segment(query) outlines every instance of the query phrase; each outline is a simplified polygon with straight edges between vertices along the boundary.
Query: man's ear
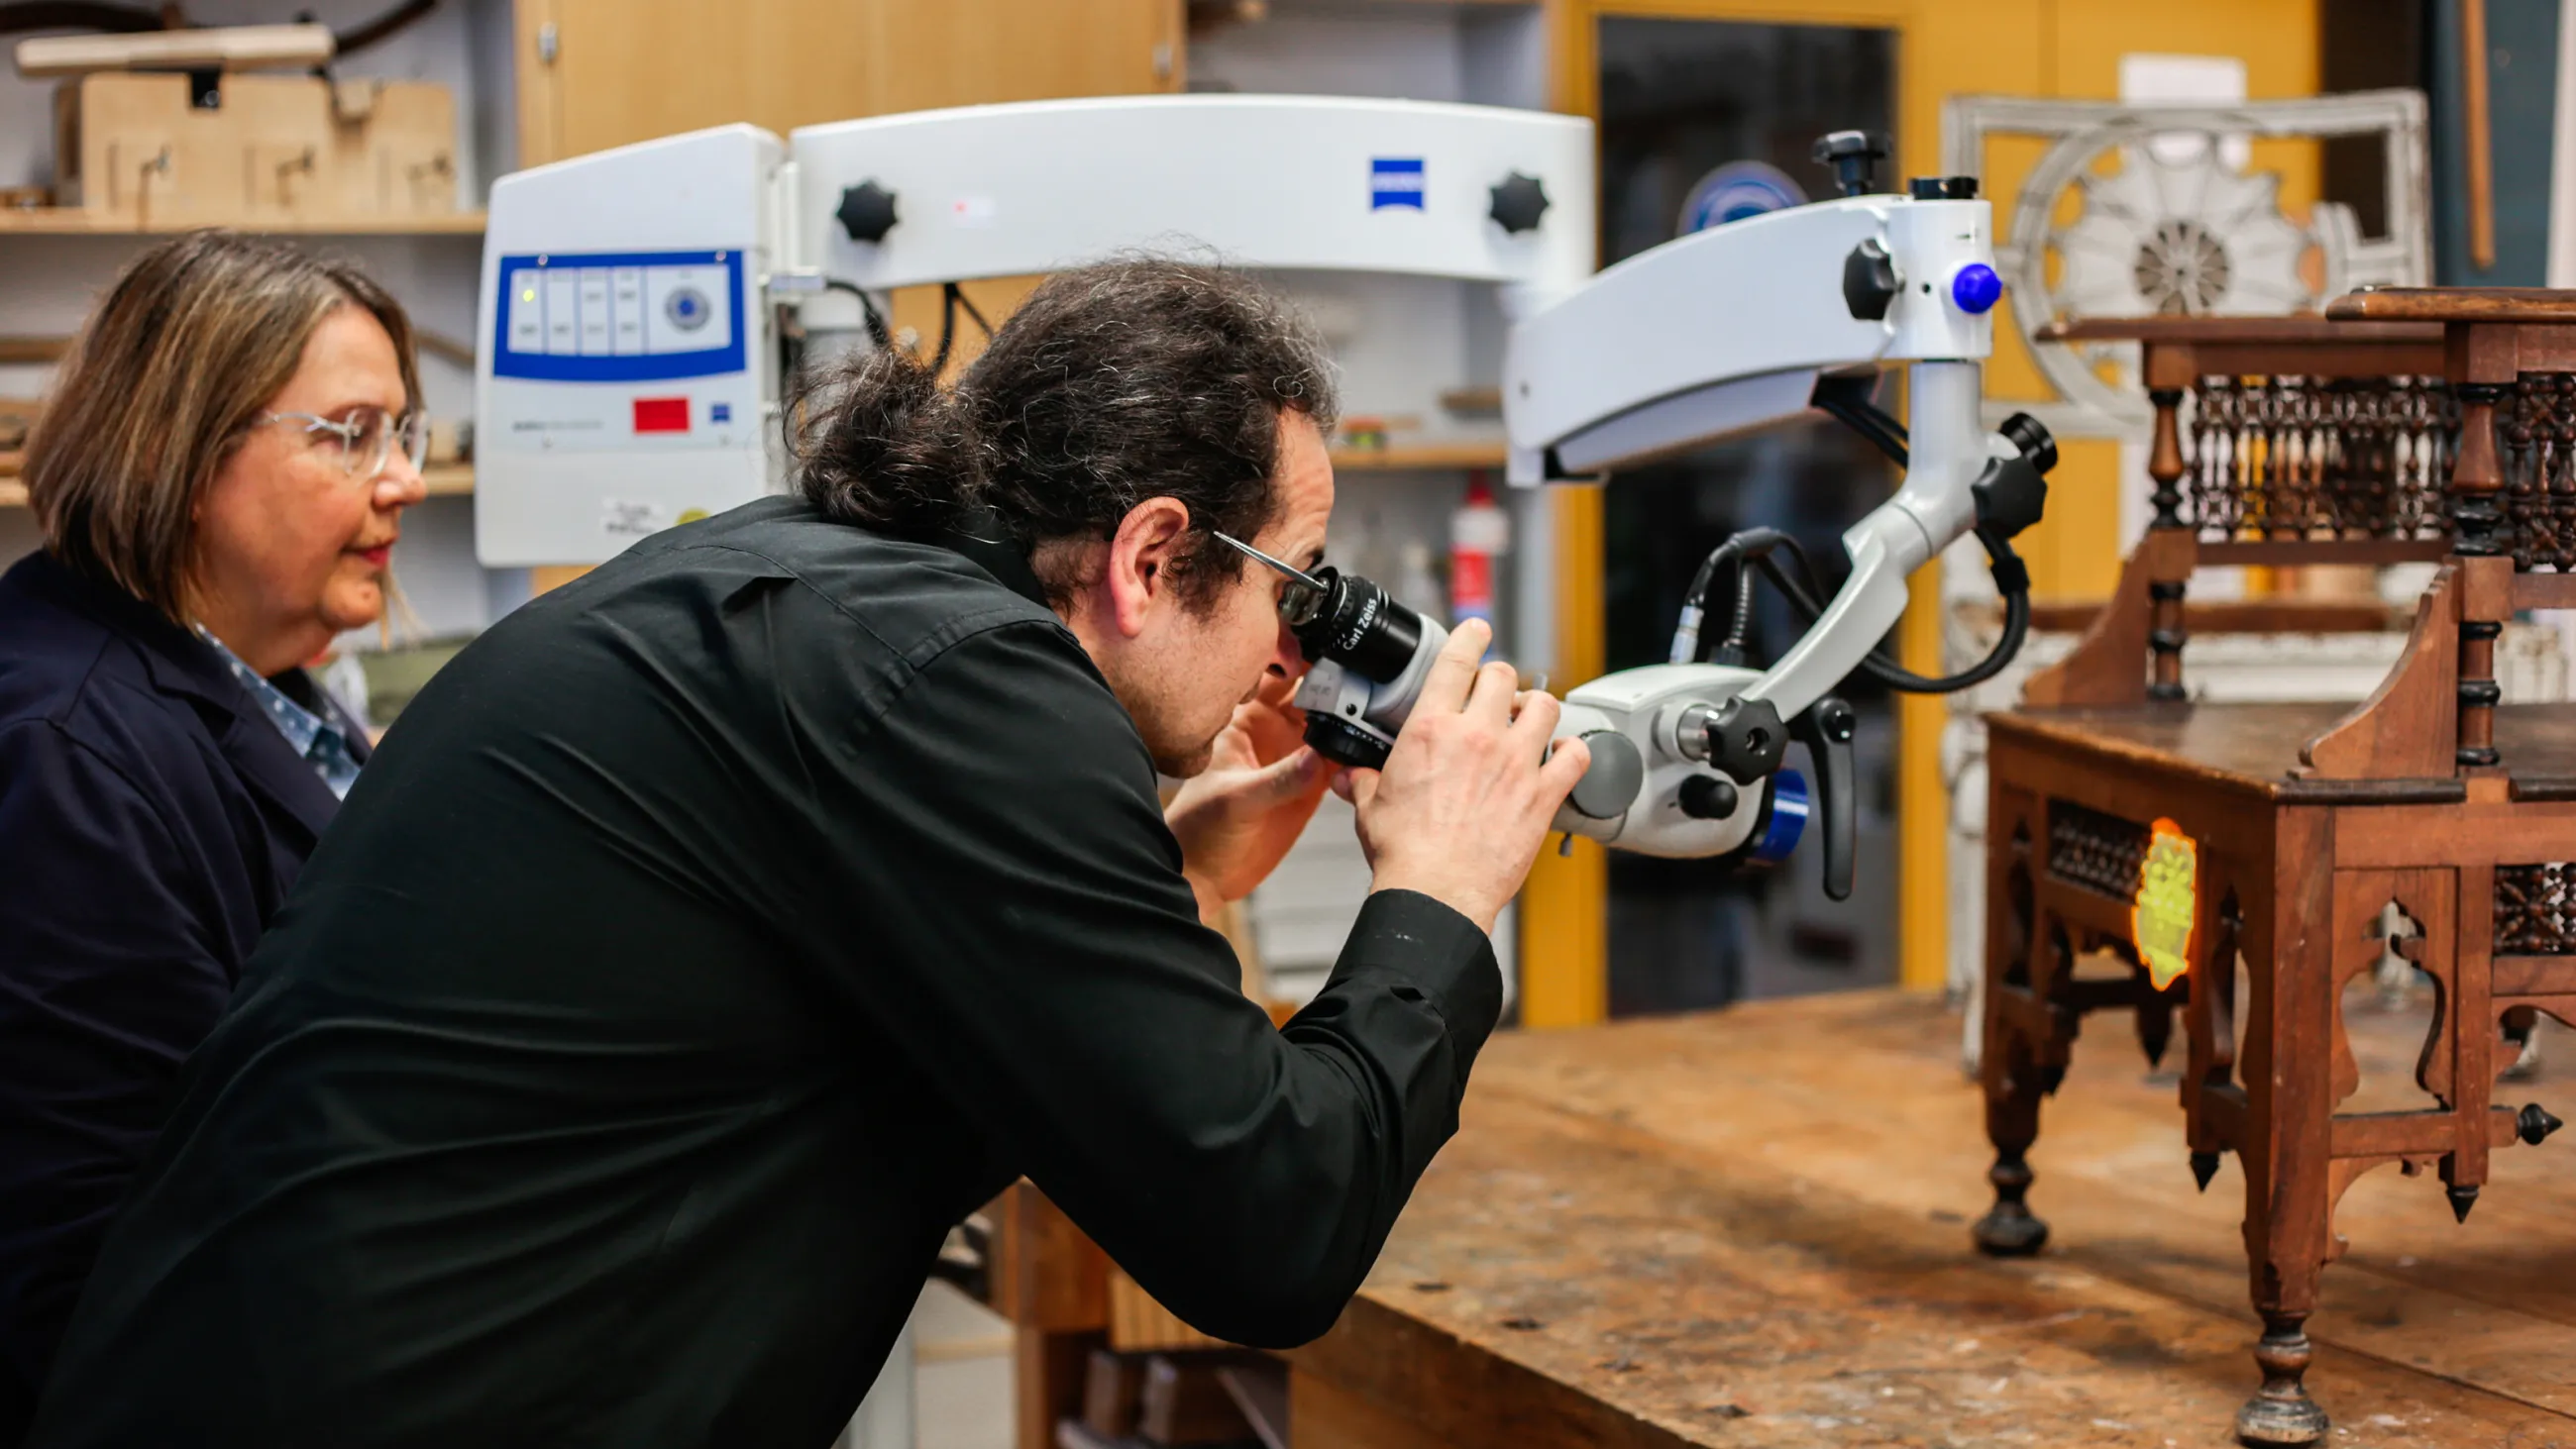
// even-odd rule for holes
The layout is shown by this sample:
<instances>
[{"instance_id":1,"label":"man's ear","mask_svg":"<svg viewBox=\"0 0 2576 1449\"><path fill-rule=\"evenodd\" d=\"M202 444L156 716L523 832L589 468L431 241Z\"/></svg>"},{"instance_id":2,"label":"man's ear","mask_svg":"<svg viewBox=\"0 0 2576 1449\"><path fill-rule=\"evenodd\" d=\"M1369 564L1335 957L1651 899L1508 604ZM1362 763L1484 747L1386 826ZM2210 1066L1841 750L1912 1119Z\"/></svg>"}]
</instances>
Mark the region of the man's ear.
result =
<instances>
[{"instance_id":1,"label":"man's ear","mask_svg":"<svg viewBox=\"0 0 2576 1449\"><path fill-rule=\"evenodd\" d=\"M1168 606L1177 598L1172 566L1183 550L1191 518L1187 506L1170 497L1154 497L1139 503L1124 516L1109 543L1105 584L1112 607L1113 624L1123 637L1133 638L1140 634L1155 611Z\"/></svg>"}]
</instances>

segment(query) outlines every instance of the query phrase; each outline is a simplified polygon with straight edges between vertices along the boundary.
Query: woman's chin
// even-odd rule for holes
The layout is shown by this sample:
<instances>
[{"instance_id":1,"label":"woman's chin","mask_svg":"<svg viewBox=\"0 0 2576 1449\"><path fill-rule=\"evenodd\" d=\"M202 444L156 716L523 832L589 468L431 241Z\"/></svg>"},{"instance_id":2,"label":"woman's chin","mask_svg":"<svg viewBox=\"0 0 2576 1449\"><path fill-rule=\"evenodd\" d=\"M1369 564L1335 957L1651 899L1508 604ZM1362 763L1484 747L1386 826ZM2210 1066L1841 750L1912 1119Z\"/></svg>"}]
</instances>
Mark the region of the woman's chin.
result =
<instances>
[{"instance_id":1,"label":"woman's chin","mask_svg":"<svg viewBox=\"0 0 2576 1449\"><path fill-rule=\"evenodd\" d=\"M372 579L336 582L324 600L320 615L335 635L354 629L372 627L382 619L384 612L384 597L380 585Z\"/></svg>"}]
</instances>

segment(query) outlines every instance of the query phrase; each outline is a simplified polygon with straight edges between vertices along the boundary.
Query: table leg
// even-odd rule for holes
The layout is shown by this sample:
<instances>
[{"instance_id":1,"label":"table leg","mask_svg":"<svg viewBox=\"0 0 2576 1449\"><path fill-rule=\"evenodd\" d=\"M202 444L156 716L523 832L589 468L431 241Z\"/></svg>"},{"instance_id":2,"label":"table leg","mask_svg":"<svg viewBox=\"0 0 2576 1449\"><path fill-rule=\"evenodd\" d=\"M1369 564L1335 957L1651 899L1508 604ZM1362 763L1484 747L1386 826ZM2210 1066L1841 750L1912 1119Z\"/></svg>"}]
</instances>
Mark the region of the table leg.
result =
<instances>
[{"instance_id":1,"label":"table leg","mask_svg":"<svg viewBox=\"0 0 2576 1449\"><path fill-rule=\"evenodd\" d=\"M1990 775L1987 878L1987 952L1980 1076L1986 1099L1986 1126L1998 1154L1988 1174L1996 1201L1972 1229L1976 1245L1989 1254L2018 1257L2036 1253L2047 1240L2048 1225L2029 1211L2025 1198L2033 1176L2026 1157L2038 1134L2040 1100L2056 1083L2045 1064L2064 1061L2065 1042L2034 1042L2034 1021L2051 1036L2064 1029L2059 1013L2049 1004L2056 972L2072 967L2065 957L2063 930L2036 907L2032 851L2039 833L2036 799L2028 792L2006 788Z\"/></svg>"},{"instance_id":2,"label":"table leg","mask_svg":"<svg viewBox=\"0 0 2576 1449\"><path fill-rule=\"evenodd\" d=\"M2244 1224L2253 1305L2264 1326L2253 1355L2265 1381L2236 1417L2239 1438L2251 1445L2307 1445L2325 1437L2329 1419L2304 1388L2303 1377L2314 1352L2303 1326L2313 1311L2331 1234L2330 1141L2333 999L2331 816L2322 809L2283 809L2277 815L2270 889L2251 892L2244 936L2251 988L2240 1082L2247 1095L2246 1140L2241 1149L2248 1205Z\"/></svg>"}]
</instances>

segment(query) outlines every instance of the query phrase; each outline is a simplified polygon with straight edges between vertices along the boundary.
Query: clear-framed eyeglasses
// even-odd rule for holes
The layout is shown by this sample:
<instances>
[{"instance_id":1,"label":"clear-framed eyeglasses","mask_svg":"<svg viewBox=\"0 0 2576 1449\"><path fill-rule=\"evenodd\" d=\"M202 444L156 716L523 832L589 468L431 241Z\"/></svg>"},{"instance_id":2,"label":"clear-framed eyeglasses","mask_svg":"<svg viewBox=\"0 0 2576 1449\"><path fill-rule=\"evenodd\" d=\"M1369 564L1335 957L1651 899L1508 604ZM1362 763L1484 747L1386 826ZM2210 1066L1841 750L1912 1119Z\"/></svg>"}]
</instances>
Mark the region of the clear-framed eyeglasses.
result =
<instances>
[{"instance_id":1,"label":"clear-framed eyeglasses","mask_svg":"<svg viewBox=\"0 0 2576 1449\"><path fill-rule=\"evenodd\" d=\"M339 420L305 412L263 412L254 420L257 425L301 424L301 430L319 446L336 451L343 469L354 482L371 483L384 474L398 448L416 472L425 464L429 433L426 419L419 411L398 415L373 406L353 409Z\"/></svg>"},{"instance_id":2,"label":"clear-framed eyeglasses","mask_svg":"<svg viewBox=\"0 0 2576 1449\"><path fill-rule=\"evenodd\" d=\"M1322 569L1322 577L1291 565L1223 532L1210 530L1214 538L1279 574L1286 581L1277 607L1280 615L1292 628L1301 627L1312 621L1321 610L1332 586L1333 570Z\"/></svg>"}]
</instances>

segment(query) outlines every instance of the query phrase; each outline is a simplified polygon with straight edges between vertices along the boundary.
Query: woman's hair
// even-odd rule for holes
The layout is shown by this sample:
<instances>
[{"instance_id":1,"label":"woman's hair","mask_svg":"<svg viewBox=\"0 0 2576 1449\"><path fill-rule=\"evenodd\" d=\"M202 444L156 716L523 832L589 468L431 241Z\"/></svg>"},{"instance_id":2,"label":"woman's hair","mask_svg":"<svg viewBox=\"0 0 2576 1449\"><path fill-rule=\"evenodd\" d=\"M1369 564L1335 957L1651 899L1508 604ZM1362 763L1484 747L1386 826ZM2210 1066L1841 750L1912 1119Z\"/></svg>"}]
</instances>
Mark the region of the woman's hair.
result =
<instances>
[{"instance_id":1,"label":"woman's hair","mask_svg":"<svg viewBox=\"0 0 2576 1449\"><path fill-rule=\"evenodd\" d=\"M420 394L410 324L397 301L350 265L312 256L275 241L218 230L200 230L157 244L128 266L74 341L25 449L24 480L49 552L77 571L115 584L183 623L194 505L260 413L297 373L307 342L326 317L343 305L359 305L377 318L394 343L410 405L419 406Z\"/></svg>"},{"instance_id":2,"label":"woman's hair","mask_svg":"<svg viewBox=\"0 0 2576 1449\"><path fill-rule=\"evenodd\" d=\"M1329 432L1336 412L1329 356L1316 331L1279 297L1240 272L1166 259L1133 257L1057 273L1034 290L950 391L941 388L924 363L897 347L870 351L807 383L794 423L800 492L831 518L858 525L914 534L958 527L971 513L993 517L1031 557L1041 583L1059 604L1083 584L1046 543L1107 538L1130 509L1149 498L1172 497L1189 508L1194 538L1174 563L1183 599L1201 604L1240 570L1241 557L1207 535L1212 530L1253 539L1278 511L1276 476L1284 413L1301 413Z\"/></svg>"}]
</instances>

